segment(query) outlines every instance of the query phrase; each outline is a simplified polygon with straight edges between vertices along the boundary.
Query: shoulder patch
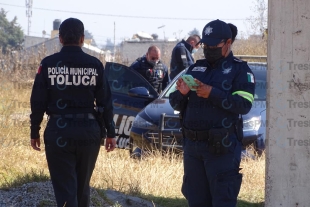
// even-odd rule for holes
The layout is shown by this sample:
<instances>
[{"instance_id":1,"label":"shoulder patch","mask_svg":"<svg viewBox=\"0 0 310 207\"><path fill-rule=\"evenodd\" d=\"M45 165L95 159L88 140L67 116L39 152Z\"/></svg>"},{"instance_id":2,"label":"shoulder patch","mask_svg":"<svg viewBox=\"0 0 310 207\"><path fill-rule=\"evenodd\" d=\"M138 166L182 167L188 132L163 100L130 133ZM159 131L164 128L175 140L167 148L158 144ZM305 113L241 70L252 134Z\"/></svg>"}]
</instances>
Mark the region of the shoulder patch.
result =
<instances>
[{"instance_id":1,"label":"shoulder patch","mask_svg":"<svg viewBox=\"0 0 310 207\"><path fill-rule=\"evenodd\" d=\"M234 58L234 61L237 62L245 62L243 60L236 58Z\"/></svg>"},{"instance_id":2,"label":"shoulder patch","mask_svg":"<svg viewBox=\"0 0 310 207\"><path fill-rule=\"evenodd\" d=\"M37 74L40 74L42 69L42 65L41 63L38 69Z\"/></svg>"},{"instance_id":3,"label":"shoulder patch","mask_svg":"<svg viewBox=\"0 0 310 207\"><path fill-rule=\"evenodd\" d=\"M207 67L203 67L197 66L193 68L192 71L193 71L206 72L204 71L208 68Z\"/></svg>"},{"instance_id":4,"label":"shoulder patch","mask_svg":"<svg viewBox=\"0 0 310 207\"><path fill-rule=\"evenodd\" d=\"M255 81L253 73L247 72L247 76L248 82L255 83Z\"/></svg>"}]
</instances>

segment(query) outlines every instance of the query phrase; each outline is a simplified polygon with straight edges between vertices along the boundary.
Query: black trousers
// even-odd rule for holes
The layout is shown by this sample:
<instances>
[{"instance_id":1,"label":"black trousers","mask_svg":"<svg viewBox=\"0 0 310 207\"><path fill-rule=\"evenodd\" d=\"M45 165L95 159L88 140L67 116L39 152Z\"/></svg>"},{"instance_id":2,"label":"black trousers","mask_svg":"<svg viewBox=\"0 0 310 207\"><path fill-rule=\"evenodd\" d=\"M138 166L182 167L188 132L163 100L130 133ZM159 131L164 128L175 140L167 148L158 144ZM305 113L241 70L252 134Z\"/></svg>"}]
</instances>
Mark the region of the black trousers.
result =
<instances>
[{"instance_id":1,"label":"black trousers","mask_svg":"<svg viewBox=\"0 0 310 207\"><path fill-rule=\"evenodd\" d=\"M97 158L100 148L100 129L96 120L92 119L80 119L50 118L44 133L44 140L46 153L46 157L51 178L58 207L88 207L90 202L90 189L89 184L92 173L94 169Z\"/></svg>"}]
</instances>

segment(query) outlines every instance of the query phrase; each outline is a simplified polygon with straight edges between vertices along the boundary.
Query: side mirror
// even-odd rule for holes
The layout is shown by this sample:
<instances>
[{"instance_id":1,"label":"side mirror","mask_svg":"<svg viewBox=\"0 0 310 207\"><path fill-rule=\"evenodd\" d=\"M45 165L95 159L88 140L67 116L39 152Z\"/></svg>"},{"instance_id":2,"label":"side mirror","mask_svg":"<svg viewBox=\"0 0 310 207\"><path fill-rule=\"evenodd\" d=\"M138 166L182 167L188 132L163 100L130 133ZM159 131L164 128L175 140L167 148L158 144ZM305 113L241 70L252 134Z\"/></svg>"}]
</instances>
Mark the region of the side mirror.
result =
<instances>
[{"instance_id":1,"label":"side mirror","mask_svg":"<svg viewBox=\"0 0 310 207\"><path fill-rule=\"evenodd\" d=\"M128 91L128 95L132 97L148 98L152 99L155 97L152 95L150 95L149 91L144 87L134 87L136 88L132 88Z\"/></svg>"}]
</instances>

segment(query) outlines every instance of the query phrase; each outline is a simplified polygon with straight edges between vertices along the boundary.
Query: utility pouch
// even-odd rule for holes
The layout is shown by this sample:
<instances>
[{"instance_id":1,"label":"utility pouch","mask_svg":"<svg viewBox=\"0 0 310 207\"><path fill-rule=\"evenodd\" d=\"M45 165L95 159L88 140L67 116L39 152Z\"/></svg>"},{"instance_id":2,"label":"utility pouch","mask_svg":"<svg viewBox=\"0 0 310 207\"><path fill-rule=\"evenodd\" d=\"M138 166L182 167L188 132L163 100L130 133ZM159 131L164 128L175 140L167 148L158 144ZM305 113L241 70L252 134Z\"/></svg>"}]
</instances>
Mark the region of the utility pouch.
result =
<instances>
[{"instance_id":1,"label":"utility pouch","mask_svg":"<svg viewBox=\"0 0 310 207\"><path fill-rule=\"evenodd\" d=\"M241 115L240 118L239 116L237 122L235 126L236 126L236 130L237 136L238 142L239 140L242 144L243 136L244 138L243 131L243 119Z\"/></svg>"},{"instance_id":2,"label":"utility pouch","mask_svg":"<svg viewBox=\"0 0 310 207\"><path fill-rule=\"evenodd\" d=\"M219 128L221 129L210 129L209 131L209 135L208 144L209 152L218 156L218 155L225 154L229 152L229 148L231 145L232 144L230 140L229 139L229 129L223 128Z\"/></svg>"}]
</instances>

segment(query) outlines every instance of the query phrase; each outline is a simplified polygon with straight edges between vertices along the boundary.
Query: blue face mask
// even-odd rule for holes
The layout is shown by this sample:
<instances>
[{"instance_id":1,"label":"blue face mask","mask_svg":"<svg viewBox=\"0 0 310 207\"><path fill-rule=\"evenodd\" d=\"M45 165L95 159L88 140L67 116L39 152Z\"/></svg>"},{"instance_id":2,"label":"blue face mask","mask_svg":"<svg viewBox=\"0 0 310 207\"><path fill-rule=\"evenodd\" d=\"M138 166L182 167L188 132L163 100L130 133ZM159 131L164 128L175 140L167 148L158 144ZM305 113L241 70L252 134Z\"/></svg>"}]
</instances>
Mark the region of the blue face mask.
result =
<instances>
[{"instance_id":1,"label":"blue face mask","mask_svg":"<svg viewBox=\"0 0 310 207\"><path fill-rule=\"evenodd\" d=\"M193 48L191 54L193 54L197 52L199 50L197 48Z\"/></svg>"}]
</instances>

